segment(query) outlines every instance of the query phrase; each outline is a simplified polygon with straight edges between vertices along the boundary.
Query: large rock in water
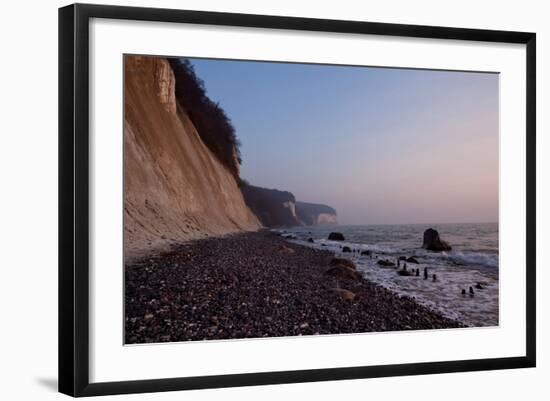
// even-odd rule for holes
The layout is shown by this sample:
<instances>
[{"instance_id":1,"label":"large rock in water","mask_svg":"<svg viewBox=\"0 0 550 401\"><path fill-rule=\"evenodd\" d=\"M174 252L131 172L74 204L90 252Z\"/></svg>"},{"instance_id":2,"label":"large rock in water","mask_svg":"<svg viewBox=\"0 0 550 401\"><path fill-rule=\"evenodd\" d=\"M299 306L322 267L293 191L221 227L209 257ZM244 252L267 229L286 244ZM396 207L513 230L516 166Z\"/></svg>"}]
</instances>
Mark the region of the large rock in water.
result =
<instances>
[{"instance_id":1,"label":"large rock in water","mask_svg":"<svg viewBox=\"0 0 550 401\"><path fill-rule=\"evenodd\" d=\"M342 241L346 240L345 239L342 233L336 232L331 232L328 237L328 240Z\"/></svg>"},{"instance_id":2,"label":"large rock in water","mask_svg":"<svg viewBox=\"0 0 550 401\"><path fill-rule=\"evenodd\" d=\"M429 227L424 233L423 243L422 247L428 250L437 252L444 251L449 251L453 248L446 242L440 239L438 231Z\"/></svg>"}]
</instances>

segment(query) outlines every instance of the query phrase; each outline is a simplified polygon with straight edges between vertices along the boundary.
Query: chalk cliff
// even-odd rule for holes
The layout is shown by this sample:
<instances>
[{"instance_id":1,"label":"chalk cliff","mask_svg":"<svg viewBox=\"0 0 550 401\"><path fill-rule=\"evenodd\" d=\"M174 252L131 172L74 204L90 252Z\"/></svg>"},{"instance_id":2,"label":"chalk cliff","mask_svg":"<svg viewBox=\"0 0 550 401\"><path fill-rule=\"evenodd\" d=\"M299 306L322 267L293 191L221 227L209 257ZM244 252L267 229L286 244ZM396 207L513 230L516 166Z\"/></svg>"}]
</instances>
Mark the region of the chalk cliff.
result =
<instances>
[{"instance_id":1,"label":"chalk cliff","mask_svg":"<svg viewBox=\"0 0 550 401\"><path fill-rule=\"evenodd\" d=\"M305 225L316 225L333 224L337 224L337 214L335 209L329 206L321 204L317 204L302 202L296 202L295 208L298 219Z\"/></svg>"},{"instance_id":2,"label":"chalk cliff","mask_svg":"<svg viewBox=\"0 0 550 401\"><path fill-rule=\"evenodd\" d=\"M299 225L295 209L295 198L293 194L287 191L282 191L274 189L268 189L247 184L241 186L245 201L248 206L255 214L263 225L267 227L287 227Z\"/></svg>"},{"instance_id":3,"label":"chalk cliff","mask_svg":"<svg viewBox=\"0 0 550 401\"><path fill-rule=\"evenodd\" d=\"M124 180L124 232L125 254L127 258L145 255L152 250L165 249L172 243L241 231L257 230L262 226L256 215L246 206L235 176L205 144L186 111L175 98L176 78L168 60L154 57L125 56Z\"/></svg>"},{"instance_id":4,"label":"chalk cliff","mask_svg":"<svg viewBox=\"0 0 550 401\"><path fill-rule=\"evenodd\" d=\"M250 209L254 212L262 224L267 227L287 227L304 225L337 224L337 214L334 208L325 205L308 203L296 201L295 197L291 192L274 189L269 189L255 186L245 183L241 187L246 203Z\"/></svg>"}]
</instances>

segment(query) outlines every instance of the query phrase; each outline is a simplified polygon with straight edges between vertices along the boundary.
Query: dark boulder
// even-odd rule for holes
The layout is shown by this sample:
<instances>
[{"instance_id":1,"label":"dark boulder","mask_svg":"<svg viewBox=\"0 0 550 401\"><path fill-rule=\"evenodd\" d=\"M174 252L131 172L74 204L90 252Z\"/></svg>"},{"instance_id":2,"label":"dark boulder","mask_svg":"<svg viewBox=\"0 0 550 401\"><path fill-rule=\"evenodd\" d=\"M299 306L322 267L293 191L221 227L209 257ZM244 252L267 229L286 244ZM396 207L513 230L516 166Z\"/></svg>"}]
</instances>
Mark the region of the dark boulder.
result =
<instances>
[{"instance_id":1,"label":"dark boulder","mask_svg":"<svg viewBox=\"0 0 550 401\"><path fill-rule=\"evenodd\" d=\"M414 264L419 264L418 260L412 256L408 258L407 257L406 262Z\"/></svg>"},{"instance_id":2,"label":"dark boulder","mask_svg":"<svg viewBox=\"0 0 550 401\"><path fill-rule=\"evenodd\" d=\"M428 250L437 252L444 251L449 251L453 248L446 242L440 239L439 234L435 229L429 228L424 233L423 243L422 247Z\"/></svg>"},{"instance_id":3,"label":"dark boulder","mask_svg":"<svg viewBox=\"0 0 550 401\"><path fill-rule=\"evenodd\" d=\"M351 248L350 248L346 246L345 245L342 249L342 252L347 253L351 252Z\"/></svg>"},{"instance_id":4,"label":"dark boulder","mask_svg":"<svg viewBox=\"0 0 550 401\"><path fill-rule=\"evenodd\" d=\"M336 232L331 232L328 237L328 240L340 241L344 241L345 239L342 233Z\"/></svg>"},{"instance_id":5,"label":"dark boulder","mask_svg":"<svg viewBox=\"0 0 550 401\"><path fill-rule=\"evenodd\" d=\"M398 273L401 276L411 276L412 273L410 271L402 269L403 270L399 270Z\"/></svg>"},{"instance_id":6,"label":"dark boulder","mask_svg":"<svg viewBox=\"0 0 550 401\"><path fill-rule=\"evenodd\" d=\"M371 256L371 251L369 250L365 250L361 252L361 255L370 256Z\"/></svg>"},{"instance_id":7,"label":"dark boulder","mask_svg":"<svg viewBox=\"0 0 550 401\"><path fill-rule=\"evenodd\" d=\"M388 260L379 260L378 259L377 264L383 267L394 267L395 265L394 263Z\"/></svg>"},{"instance_id":8,"label":"dark boulder","mask_svg":"<svg viewBox=\"0 0 550 401\"><path fill-rule=\"evenodd\" d=\"M310 243L314 243L314 242L313 238L309 237L311 238L308 238L308 242Z\"/></svg>"}]
</instances>

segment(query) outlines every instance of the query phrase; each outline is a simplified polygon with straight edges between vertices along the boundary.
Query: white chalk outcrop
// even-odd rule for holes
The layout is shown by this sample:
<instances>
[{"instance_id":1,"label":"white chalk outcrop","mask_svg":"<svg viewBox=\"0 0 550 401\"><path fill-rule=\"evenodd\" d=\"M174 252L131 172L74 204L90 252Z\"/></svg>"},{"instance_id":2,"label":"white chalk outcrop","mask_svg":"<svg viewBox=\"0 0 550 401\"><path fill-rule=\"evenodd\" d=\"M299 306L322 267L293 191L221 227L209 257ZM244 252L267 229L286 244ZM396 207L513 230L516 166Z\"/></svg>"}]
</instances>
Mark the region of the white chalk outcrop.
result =
<instances>
[{"instance_id":1,"label":"white chalk outcrop","mask_svg":"<svg viewBox=\"0 0 550 401\"><path fill-rule=\"evenodd\" d=\"M153 250L166 249L172 243L241 231L257 230L262 226L257 218L246 205L235 178L204 144L187 114L178 104L174 95L175 81L173 72L167 60L155 57L140 57L133 56L125 58L124 172L124 214L125 254L127 258L145 255Z\"/></svg>"}]
</instances>

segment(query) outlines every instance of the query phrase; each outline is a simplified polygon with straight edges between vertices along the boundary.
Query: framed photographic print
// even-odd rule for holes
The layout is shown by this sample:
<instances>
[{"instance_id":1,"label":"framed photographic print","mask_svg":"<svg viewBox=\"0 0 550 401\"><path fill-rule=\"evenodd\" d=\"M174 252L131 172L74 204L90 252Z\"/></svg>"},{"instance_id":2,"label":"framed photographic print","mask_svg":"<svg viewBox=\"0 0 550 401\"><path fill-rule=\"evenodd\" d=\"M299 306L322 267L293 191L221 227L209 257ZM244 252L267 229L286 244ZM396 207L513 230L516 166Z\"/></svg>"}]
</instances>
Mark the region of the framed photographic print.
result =
<instances>
[{"instance_id":1,"label":"framed photographic print","mask_svg":"<svg viewBox=\"0 0 550 401\"><path fill-rule=\"evenodd\" d=\"M77 4L59 9L59 391L74 396L83 396L532 367L535 363L535 34L531 33L271 16Z\"/></svg>"}]
</instances>

